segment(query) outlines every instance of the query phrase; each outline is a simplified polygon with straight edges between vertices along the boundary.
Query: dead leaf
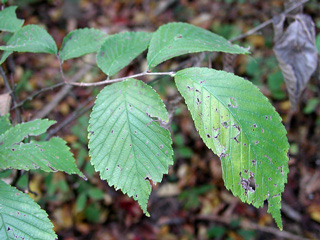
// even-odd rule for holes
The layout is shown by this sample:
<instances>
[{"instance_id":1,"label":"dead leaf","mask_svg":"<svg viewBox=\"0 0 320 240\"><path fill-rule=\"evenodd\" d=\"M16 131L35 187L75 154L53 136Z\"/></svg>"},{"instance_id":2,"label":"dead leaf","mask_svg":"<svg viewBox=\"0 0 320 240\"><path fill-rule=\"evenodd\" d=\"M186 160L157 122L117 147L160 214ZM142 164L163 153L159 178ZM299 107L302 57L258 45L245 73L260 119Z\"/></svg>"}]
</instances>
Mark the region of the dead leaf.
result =
<instances>
[{"instance_id":1,"label":"dead leaf","mask_svg":"<svg viewBox=\"0 0 320 240\"><path fill-rule=\"evenodd\" d=\"M223 70L231 73L234 73L235 63L235 62L237 55L235 54L223 53Z\"/></svg>"},{"instance_id":2,"label":"dead leaf","mask_svg":"<svg viewBox=\"0 0 320 240\"><path fill-rule=\"evenodd\" d=\"M285 80L292 109L295 110L299 99L311 76L316 69L318 56L317 49L315 43L315 30L314 23L309 15L302 14L298 14L294 16L295 21L291 23L283 34L283 31L285 19L285 15L282 15L274 20L275 45L273 49L277 58Z\"/></svg>"},{"instance_id":3,"label":"dead leaf","mask_svg":"<svg viewBox=\"0 0 320 240\"><path fill-rule=\"evenodd\" d=\"M0 116L3 116L7 114L8 113L9 113L11 101L11 95L8 93L4 93L6 94L1 94L0 97Z\"/></svg>"}]
</instances>

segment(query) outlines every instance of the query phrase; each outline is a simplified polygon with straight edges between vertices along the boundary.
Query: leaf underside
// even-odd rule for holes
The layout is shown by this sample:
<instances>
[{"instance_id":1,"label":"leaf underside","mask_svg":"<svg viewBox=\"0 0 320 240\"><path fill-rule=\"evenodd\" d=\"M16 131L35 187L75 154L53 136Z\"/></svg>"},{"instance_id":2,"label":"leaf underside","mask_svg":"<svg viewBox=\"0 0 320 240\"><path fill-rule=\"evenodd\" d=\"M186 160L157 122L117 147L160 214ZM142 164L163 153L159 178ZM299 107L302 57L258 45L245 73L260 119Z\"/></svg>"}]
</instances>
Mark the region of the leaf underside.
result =
<instances>
[{"instance_id":1,"label":"leaf underside","mask_svg":"<svg viewBox=\"0 0 320 240\"><path fill-rule=\"evenodd\" d=\"M11 53L15 51L18 52L25 52L42 53L57 54L57 47L55 42L51 36L47 31L39 26L35 25L28 25L23 27L14 33L14 34L8 41L6 46L0 46L0 50L4 50L0 63L1 65Z\"/></svg>"},{"instance_id":2,"label":"leaf underside","mask_svg":"<svg viewBox=\"0 0 320 240\"><path fill-rule=\"evenodd\" d=\"M59 54L61 60L64 61L72 58L76 58L82 56L86 54L93 53L97 52L102 44L107 38L107 34L104 33L97 29L89 28L85 28L83 29L78 29L71 32L64 38Z\"/></svg>"},{"instance_id":3,"label":"leaf underside","mask_svg":"<svg viewBox=\"0 0 320 240\"><path fill-rule=\"evenodd\" d=\"M24 22L24 20L18 19L15 12L17 8L17 6L13 6L5 8L4 9L0 11L0 31L13 32L14 32L20 29Z\"/></svg>"},{"instance_id":4,"label":"leaf underside","mask_svg":"<svg viewBox=\"0 0 320 240\"><path fill-rule=\"evenodd\" d=\"M22 141L29 136L37 136L47 131L48 128L56 122L56 121L49 120L45 119L38 119L24 123L18 124L7 131L4 134L0 135L0 148L2 148L9 147Z\"/></svg>"},{"instance_id":5,"label":"leaf underside","mask_svg":"<svg viewBox=\"0 0 320 240\"><path fill-rule=\"evenodd\" d=\"M174 163L172 158L173 152L171 145L172 143L169 131L159 126L158 120L168 121L168 114L162 101L153 89L149 86L138 80L132 79L127 80L107 86L99 93L90 117L89 132L89 153L91 157L91 161L97 171L100 171L101 178L107 180L110 186L113 186L132 197L137 201L146 215L149 215L147 211L147 204L151 189L151 183L156 183L161 181L164 174L168 172L168 166Z\"/></svg>"},{"instance_id":6,"label":"leaf underside","mask_svg":"<svg viewBox=\"0 0 320 240\"><path fill-rule=\"evenodd\" d=\"M110 36L102 45L97 55L97 63L100 69L108 76L112 76L126 66L139 55L148 47L152 34L147 32L125 32Z\"/></svg>"},{"instance_id":7,"label":"leaf underside","mask_svg":"<svg viewBox=\"0 0 320 240\"><path fill-rule=\"evenodd\" d=\"M51 138L49 141L24 143L20 142L29 136L36 136L45 132L56 121L49 121L45 119L39 119L25 123L19 124L10 128L0 136L0 169L16 169L25 170L40 169L48 172L63 171L69 174L76 174L85 179L87 178L79 171L76 165L72 154L67 146L65 141L60 138Z\"/></svg>"},{"instance_id":8,"label":"leaf underside","mask_svg":"<svg viewBox=\"0 0 320 240\"><path fill-rule=\"evenodd\" d=\"M69 149L66 145L66 142L60 138L55 137L45 142L39 142L21 143L18 145L14 145L7 148L0 148L0 169L14 169L25 170L40 169L44 171L49 172L63 171L69 174L77 174L81 177L85 179L87 178L79 171L75 164L75 161Z\"/></svg>"},{"instance_id":9,"label":"leaf underside","mask_svg":"<svg viewBox=\"0 0 320 240\"><path fill-rule=\"evenodd\" d=\"M170 23L160 27L153 35L150 44L148 51L147 58L148 68L150 69L165 61L174 57L189 53L201 52L206 51L211 51L224 52L238 54L248 54L249 51L237 45L233 45L224 38L211 32L201 28L185 23Z\"/></svg>"},{"instance_id":10,"label":"leaf underside","mask_svg":"<svg viewBox=\"0 0 320 240\"><path fill-rule=\"evenodd\" d=\"M261 207L267 198L269 207L268 212L272 215L280 229L282 229L281 212L281 194L284 190L284 185L287 181L288 165L288 159L287 154L289 146L286 136L286 131L281 122L281 118L269 102L253 84L239 77L227 72L204 68L191 68L177 72L175 79L178 90L184 98L201 137L207 146L221 158L223 177L227 189L229 189L244 202L252 204L256 207Z\"/></svg>"},{"instance_id":11,"label":"leaf underside","mask_svg":"<svg viewBox=\"0 0 320 240\"><path fill-rule=\"evenodd\" d=\"M33 201L28 195L19 191L15 188L8 185L0 180L0 239L11 240L19 239L32 240L34 239L49 240L57 239L57 237L53 230L53 225L48 218L48 216L44 210L40 209L40 206Z\"/></svg>"}]
</instances>

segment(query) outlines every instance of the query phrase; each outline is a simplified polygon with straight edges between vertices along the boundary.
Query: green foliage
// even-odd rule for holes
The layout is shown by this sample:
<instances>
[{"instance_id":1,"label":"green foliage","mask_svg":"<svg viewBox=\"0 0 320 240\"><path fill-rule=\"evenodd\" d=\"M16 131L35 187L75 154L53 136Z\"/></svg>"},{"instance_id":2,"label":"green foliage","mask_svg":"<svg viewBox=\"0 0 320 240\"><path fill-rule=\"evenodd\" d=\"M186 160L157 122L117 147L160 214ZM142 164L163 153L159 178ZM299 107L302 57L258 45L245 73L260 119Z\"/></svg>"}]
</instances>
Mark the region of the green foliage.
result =
<instances>
[{"instance_id":1,"label":"green foliage","mask_svg":"<svg viewBox=\"0 0 320 240\"><path fill-rule=\"evenodd\" d=\"M208 238L214 238L214 239L218 238L218 239L223 237L223 236L227 231L225 227L218 226L214 226L210 228L207 233Z\"/></svg>"},{"instance_id":2,"label":"green foliage","mask_svg":"<svg viewBox=\"0 0 320 240\"><path fill-rule=\"evenodd\" d=\"M6 46L0 46L0 50L6 51L4 52L0 61L1 65L11 53L15 51L18 52L27 52L42 53L57 54L57 47L55 42L52 37L48 34L46 30L36 25L28 25L15 32L8 42Z\"/></svg>"},{"instance_id":3,"label":"green foliage","mask_svg":"<svg viewBox=\"0 0 320 240\"><path fill-rule=\"evenodd\" d=\"M229 73L205 68L190 68L175 73L175 82L179 91L184 98L201 137L207 146L221 158L224 182L227 188L243 201L260 208L267 199L270 212L281 230L280 201L288 171L288 159L287 154L289 146L286 137L286 131L281 123L281 119L267 99L248 81ZM100 177L138 202L144 213L148 216L147 203L153 184L159 183L173 161L172 141L166 124L169 120L168 113L160 97L151 87L136 79L128 79L105 87L98 95L90 117L88 129L89 145L89 153L93 167L86 159L88 149L82 150L86 140L82 134L77 134L79 142L73 146L79 151L80 164L88 176L94 176L94 169L100 172ZM184 54L207 51L214 51L238 54L249 54L248 50L232 44L222 37L206 30L186 23L169 23L159 28L155 33L139 32L126 32L109 36L96 29L80 29L70 32L64 39L58 55L62 61L97 52L97 64L108 77L113 76L148 48L147 63L150 69L167 60ZM64 140L54 137L48 141L26 141L28 137L43 134L55 121L37 120L11 126L8 116L0 117L0 169L39 169L50 172L60 171L85 177L76 166L75 161ZM0 46L3 52L0 64L13 52L37 52L57 54L57 47L52 37L41 27L32 24L21 28L22 23L12 20L15 25L16 31L5 46ZM87 206L88 199L101 200L104 196L103 192L94 186L87 184L80 185L76 205L76 211L83 211L89 221L98 222L101 209L94 202ZM42 233L37 222L31 218L22 224L15 220L22 217L20 213L5 221L14 220L9 230L6 225L0 234L27 233L26 227L38 234ZM192 206L197 206L198 202L191 202L190 196L195 199L212 188L206 187L184 192L180 197ZM282 99L280 83L275 80L277 76L269 75L268 82L274 98ZM4 197L0 193L0 205L4 201L16 201L16 190L0 182L0 188L10 193ZM67 194L69 188L65 180L61 180L55 186L48 189L49 195L53 195L58 187ZM43 225L48 235L39 236L33 235L40 239L52 238L52 226L45 216ZM180 155L187 158L192 155L191 149L181 145L177 137L176 144ZM17 205L26 203L25 213L40 211L38 206L30 210L30 200L24 197ZM255 79L267 72L256 71L256 64L248 67ZM16 19L15 6L9 12L0 11L0 17L8 13L12 19ZM6 207L0 209L0 214L4 215L11 211L12 205L3 203ZM82 123L85 127L88 121L84 119ZM53 178L47 177L46 182L50 182ZM270 57L270 64L274 64L274 60ZM76 127L71 131L78 131ZM2 224L6 224L2 217Z\"/></svg>"},{"instance_id":4,"label":"green foliage","mask_svg":"<svg viewBox=\"0 0 320 240\"><path fill-rule=\"evenodd\" d=\"M190 209L199 207L200 203L199 197L209 192L213 189L215 188L215 186L209 185L202 185L204 186L197 187L182 191L180 195L179 196L179 200L183 202L184 202L184 206L186 209Z\"/></svg>"},{"instance_id":5,"label":"green foliage","mask_svg":"<svg viewBox=\"0 0 320 240\"><path fill-rule=\"evenodd\" d=\"M38 119L36 120L24 123L18 124L14 127L11 128L7 131L0 135L0 147L3 148L9 147L15 144L17 144L24 140L26 138L30 136L37 136L45 132L49 127L55 123L55 121L47 120L48 119L40 120L42 119ZM0 117L0 119L4 118L6 117Z\"/></svg>"},{"instance_id":6,"label":"green foliage","mask_svg":"<svg viewBox=\"0 0 320 240\"><path fill-rule=\"evenodd\" d=\"M315 110L319 104L320 103L320 99L318 98L313 98L309 100L308 101L303 111L305 114L309 114L315 111Z\"/></svg>"},{"instance_id":7,"label":"green foliage","mask_svg":"<svg viewBox=\"0 0 320 240\"><path fill-rule=\"evenodd\" d=\"M267 80L268 84L268 88L275 99L280 100L284 99L286 96L281 87L284 83L284 79L282 74L279 70L279 72L277 72L269 74Z\"/></svg>"},{"instance_id":8,"label":"green foliage","mask_svg":"<svg viewBox=\"0 0 320 240\"><path fill-rule=\"evenodd\" d=\"M233 45L222 37L206 30L186 23L170 23L160 27L153 35L150 44L147 57L147 61L149 69L150 69L165 61L174 57L189 53L208 51L226 52L230 53L241 54L248 54L249 51L237 45Z\"/></svg>"},{"instance_id":9,"label":"green foliage","mask_svg":"<svg viewBox=\"0 0 320 240\"><path fill-rule=\"evenodd\" d=\"M91 161L95 167L96 171L100 171L100 175L102 179L106 179L110 185L133 197L140 205L143 211L148 215L147 208L147 203L151 190L150 180L154 183L161 182L163 174L168 173L168 166L173 164L170 133L167 129L163 129L158 123L162 121L168 121L168 114L162 101L152 88L140 81L133 79L126 80L106 87L99 93L90 117L89 128L89 145Z\"/></svg>"},{"instance_id":10,"label":"green foliage","mask_svg":"<svg viewBox=\"0 0 320 240\"><path fill-rule=\"evenodd\" d=\"M1 117L0 115L0 135L7 131L8 130L12 127L10 122L9 119L9 115L6 115Z\"/></svg>"},{"instance_id":11,"label":"green foliage","mask_svg":"<svg viewBox=\"0 0 320 240\"><path fill-rule=\"evenodd\" d=\"M318 34L316 38L316 46L318 50L319 55L320 53L320 34Z\"/></svg>"},{"instance_id":12,"label":"green foliage","mask_svg":"<svg viewBox=\"0 0 320 240\"><path fill-rule=\"evenodd\" d=\"M69 174L77 174L85 179L85 177L78 169L75 164L75 161L64 140L60 138L53 138L46 142L38 142L32 141L29 143L21 143L27 136L35 136L44 133L55 121L42 120L38 119L33 121L16 125L0 135L0 169L8 169L10 168L23 170L40 169L47 172L64 171ZM0 128L3 128L1 123ZM4 117L0 117L1 120Z\"/></svg>"},{"instance_id":13,"label":"green foliage","mask_svg":"<svg viewBox=\"0 0 320 240\"><path fill-rule=\"evenodd\" d=\"M15 12L17 7L16 6L12 6L4 9L1 11L0 12L0 31L14 32L20 29L22 26L24 22L24 20L22 20L18 19Z\"/></svg>"},{"instance_id":14,"label":"green foliage","mask_svg":"<svg viewBox=\"0 0 320 240\"><path fill-rule=\"evenodd\" d=\"M130 62L144 51L148 47L152 34L147 32L125 32L110 36L102 45L97 55L97 63L100 68L106 75L111 76L115 74L130 63Z\"/></svg>"},{"instance_id":15,"label":"green foliage","mask_svg":"<svg viewBox=\"0 0 320 240\"><path fill-rule=\"evenodd\" d=\"M207 146L220 156L223 170L223 177L226 187L232 191L234 195L239 197L242 201L250 203L257 207L261 207L267 198L269 205L268 211L275 219L280 229L282 229L281 215L280 211L281 205L281 194L284 190L284 185L287 181L288 165L288 158L287 154L289 146L287 141L285 128L281 123L281 118L268 101L251 83L230 73L204 68L189 68L176 73L175 78L178 90L184 98L201 137Z\"/></svg>"},{"instance_id":16,"label":"green foliage","mask_svg":"<svg viewBox=\"0 0 320 240\"><path fill-rule=\"evenodd\" d=\"M0 220L0 239L20 239L31 240L35 239L48 240L56 239L57 238L56 234L52 231L53 226L44 210L40 209L39 205L34 202L28 195L23 193L19 191L15 188L8 185L0 180Z\"/></svg>"},{"instance_id":17,"label":"green foliage","mask_svg":"<svg viewBox=\"0 0 320 240\"><path fill-rule=\"evenodd\" d=\"M82 29L78 29L71 32L64 38L61 48L59 51L60 60L64 61L72 58L76 58L82 56L86 54L93 53L97 52L102 44L106 39L107 35L99 30L91 28L86 28Z\"/></svg>"}]
</instances>

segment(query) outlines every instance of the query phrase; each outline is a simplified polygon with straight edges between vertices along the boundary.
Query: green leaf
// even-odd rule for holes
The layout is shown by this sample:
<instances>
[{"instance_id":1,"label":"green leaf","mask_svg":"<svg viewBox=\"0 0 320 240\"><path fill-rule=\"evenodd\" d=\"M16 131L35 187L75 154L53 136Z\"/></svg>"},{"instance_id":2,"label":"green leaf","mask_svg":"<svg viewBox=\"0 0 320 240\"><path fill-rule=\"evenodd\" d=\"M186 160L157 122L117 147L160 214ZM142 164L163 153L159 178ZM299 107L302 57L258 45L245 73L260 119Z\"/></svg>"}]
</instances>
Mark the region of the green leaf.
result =
<instances>
[{"instance_id":1,"label":"green leaf","mask_svg":"<svg viewBox=\"0 0 320 240\"><path fill-rule=\"evenodd\" d=\"M107 75L111 76L115 74L130 63L134 59L144 51L148 47L152 34L147 32L125 32L110 36L102 45L97 55L97 63L100 69Z\"/></svg>"},{"instance_id":2,"label":"green leaf","mask_svg":"<svg viewBox=\"0 0 320 240\"><path fill-rule=\"evenodd\" d=\"M275 99L282 100L286 98L286 96L284 92L282 91L281 87L284 83L284 79L282 74L279 70L278 72L269 74L267 78L268 88Z\"/></svg>"},{"instance_id":3,"label":"green leaf","mask_svg":"<svg viewBox=\"0 0 320 240\"><path fill-rule=\"evenodd\" d=\"M186 103L201 137L207 146L221 158L224 181L227 189L231 189L234 195L239 197L243 202L247 202L257 207L263 206L263 202L267 199L269 204L268 212L274 217L278 227L282 230L281 211L281 194L284 190L284 185L287 181L288 165L288 150L289 146L286 136L286 131L281 122L281 118L269 102L254 85L244 79L227 72L204 68L191 68L176 72L175 79L179 91L185 99Z\"/></svg>"},{"instance_id":4,"label":"green leaf","mask_svg":"<svg viewBox=\"0 0 320 240\"><path fill-rule=\"evenodd\" d=\"M308 100L306 105L304 109L303 108L303 112L306 114L309 114L315 111L320 102L320 99L318 98L312 98Z\"/></svg>"},{"instance_id":5,"label":"green leaf","mask_svg":"<svg viewBox=\"0 0 320 240\"><path fill-rule=\"evenodd\" d=\"M8 114L4 116L0 116L0 135L7 131L8 130L12 127L9 119L9 114Z\"/></svg>"},{"instance_id":6,"label":"green leaf","mask_svg":"<svg viewBox=\"0 0 320 240\"><path fill-rule=\"evenodd\" d=\"M17 8L16 6L11 6L13 7L7 7L0 11L0 31L14 32L20 29L24 22L24 20L22 20L18 19L15 12Z\"/></svg>"},{"instance_id":7,"label":"green leaf","mask_svg":"<svg viewBox=\"0 0 320 240\"><path fill-rule=\"evenodd\" d=\"M78 174L81 178L87 179L80 171L76 166L75 161L72 154L67 146L65 141L58 137L54 137L47 141L43 142L39 142L21 143L18 145L15 144L7 147L0 146L0 169L7 169L11 168L16 169L23 170L40 169L44 171L49 172L63 171L69 174Z\"/></svg>"},{"instance_id":8,"label":"green leaf","mask_svg":"<svg viewBox=\"0 0 320 240\"><path fill-rule=\"evenodd\" d=\"M24 123L18 124L7 131L4 134L0 135L0 149L2 148L9 147L22 141L29 136L36 136L41 134L45 132L49 127L55 123L55 121L53 121L45 119L36 119L36 120Z\"/></svg>"},{"instance_id":9,"label":"green leaf","mask_svg":"<svg viewBox=\"0 0 320 240\"><path fill-rule=\"evenodd\" d=\"M89 127L89 154L96 171L100 171L101 178L107 180L110 186L114 185L116 189L120 189L138 202L146 215L149 215L147 211L147 203L151 190L151 186L150 182L156 183L161 181L164 174L168 172L168 166L174 163L172 157L173 153L170 132L159 125L159 121L168 121L168 114L162 101L157 93L149 86L138 80L132 79L127 80L107 86L99 93L92 112L90 116Z\"/></svg>"},{"instance_id":10,"label":"green leaf","mask_svg":"<svg viewBox=\"0 0 320 240\"><path fill-rule=\"evenodd\" d=\"M0 239L19 239L32 240L36 239L47 240L57 239L57 237L53 230L53 225L48 218L48 216L44 210L40 209L39 205L34 202L28 195L23 193L19 191L15 188L8 185L0 180Z\"/></svg>"},{"instance_id":11,"label":"green leaf","mask_svg":"<svg viewBox=\"0 0 320 240\"><path fill-rule=\"evenodd\" d=\"M104 193L101 189L97 188L92 188L88 190L88 193L87 193L90 198L94 200L99 200L103 199L103 195Z\"/></svg>"},{"instance_id":12,"label":"green leaf","mask_svg":"<svg viewBox=\"0 0 320 240\"><path fill-rule=\"evenodd\" d=\"M76 212L80 212L84 210L86 206L87 201L87 197L86 193L82 193L77 197L76 204Z\"/></svg>"},{"instance_id":13,"label":"green leaf","mask_svg":"<svg viewBox=\"0 0 320 240\"><path fill-rule=\"evenodd\" d=\"M91 28L84 28L82 29L78 29L71 32L64 38L61 48L59 52L59 55L62 61L64 61L68 59L75 58L82 56L86 54L93 53L97 52L102 44L107 38L107 34L102 32L99 30Z\"/></svg>"},{"instance_id":14,"label":"green leaf","mask_svg":"<svg viewBox=\"0 0 320 240\"><path fill-rule=\"evenodd\" d=\"M319 55L320 53L320 32L316 37L316 45Z\"/></svg>"},{"instance_id":15,"label":"green leaf","mask_svg":"<svg viewBox=\"0 0 320 240\"><path fill-rule=\"evenodd\" d=\"M220 36L201 28L185 23L170 23L160 27L153 35L150 44L147 57L148 68L150 69L165 61L174 57L189 53L201 52L206 51L211 51L224 52L238 54L245 54L249 53L249 51L237 45L233 45L228 41L224 38Z\"/></svg>"},{"instance_id":16,"label":"green leaf","mask_svg":"<svg viewBox=\"0 0 320 240\"><path fill-rule=\"evenodd\" d=\"M0 65L7 59L9 55L13 53L12 51L3 51L2 56L1 54Z\"/></svg>"},{"instance_id":17,"label":"green leaf","mask_svg":"<svg viewBox=\"0 0 320 240\"><path fill-rule=\"evenodd\" d=\"M48 33L46 30L36 25L28 25L15 32L8 42L6 46L0 46L0 50L5 51L2 56L0 63L1 65L5 61L6 57L14 51L19 52L27 52L42 53L57 54L57 47L55 42L53 38Z\"/></svg>"}]
</instances>

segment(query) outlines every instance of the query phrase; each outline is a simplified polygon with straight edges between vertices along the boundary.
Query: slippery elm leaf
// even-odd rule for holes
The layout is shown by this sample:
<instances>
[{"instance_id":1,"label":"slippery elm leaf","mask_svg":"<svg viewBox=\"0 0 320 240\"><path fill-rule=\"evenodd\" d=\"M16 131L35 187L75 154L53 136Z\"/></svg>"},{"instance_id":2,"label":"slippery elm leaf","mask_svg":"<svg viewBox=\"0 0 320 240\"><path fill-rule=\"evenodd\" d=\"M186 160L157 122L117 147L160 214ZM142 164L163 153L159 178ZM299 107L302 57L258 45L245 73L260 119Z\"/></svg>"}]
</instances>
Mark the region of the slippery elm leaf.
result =
<instances>
[{"instance_id":1,"label":"slippery elm leaf","mask_svg":"<svg viewBox=\"0 0 320 240\"><path fill-rule=\"evenodd\" d=\"M147 211L147 204L149 196L151 192L151 183L156 183L161 181L164 174L168 172L168 168L173 162L170 132L159 125L159 121L168 121L168 113L162 101L159 96L152 88L141 81L134 79L127 79L127 80L107 86L99 93L91 114L88 128L89 136L89 154L91 157L91 162L100 174L101 179L107 180L108 184L118 189L132 197L137 201L146 215L149 215Z\"/></svg>"},{"instance_id":2,"label":"slippery elm leaf","mask_svg":"<svg viewBox=\"0 0 320 240\"><path fill-rule=\"evenodd\" d=\"M57 47L55 42L53 38L49 35L47 31L39 26L35 25L27 25L16 31L12 37L8 41L6 46L0 46L0 50L5 51L2 56L0 64L4 62L9 55L14 51L19 52L47 53L52 54L57 54Z\"/></svg>"},{"instance_id":3,"label":"slippery elm leaf","mask_svg":"<svg viewBox=\"0 0 320 240\"><path fill-rule=\"evenodd\" d=\"M17 6L13 6L2 9L0 12L0 31L14 32L20 29L22 26L24 22L24 20L18 19L15 12L17 8Z\"/></svg>"},{"instance_id":4,"label":"slippery elm leaf","mask_svg":"<svg viewBox=\"0 0 320 240\"><path fill-rule=\"evenodd\" d=\"M102 45L97 55L97 63L99 67L106 75L111 76L115 74L119 71L126 66L139 55L148 47L152 34L147 32L125 32L110 36Z\"/></svg>"},{"instance_id":5,"label":"slippery elm leaf","mask_svg":"<svg viewBox=\"0 0 320 240\"><path fill-rule=\"evenodd\" d=\"M86 180L86 178L83 174L77 167L75 163L75 160L68 146L66 146L66 142L60 138L55 137L47 141L43 142L39 142L21 143L18 145L13 145L5 147L0 146L0 169L14 169L25 170L40 169L44 171L49 172L63 171L69 174L77 174Z\"/></svg>"},{"instance_id":6,"label":"slippery elm leaf","mask_svg":"<svg viewBox=\"0 0 320 240\"><path fill-rule=\"evenodd\" d=\"M0 239L20 239L31 240L35 239L48 240L57 239L57 237L53 230L53 225L50 221L47 214L44 210L40 209L40 206L33 201L28 195L7 184L0 180Z\"/></svg>"},{"instance_id":7,"label":"slippery elm leaf","mask_svg":"<svg viewBox=\"0 0 320 240\"><path fill-rule=\"evenodd\" d=\"M230 53L237 54L248 54L249 51L237 45L232 44L224 38L209 31L186 23L170 23L162 26L154 33L151 39L149 49L148 47L147 61L149 70L150 69L165 61L174 57L189 53L209 51L213 51Z\"/></svg>"},{"instance_id":8,"label":"slippery elm leaf","mask_svg":"<svg viewBox=\"0 0 320 240\"><path fill-rule=\"evenodd\" d=\"M200 135L206 145L221 158L224 181L227 189L231 189L232 193L243 201L252 204L256 207L262 207L264 200L268 200L268 212L272 215L280 229L282 229L281 212L281 194L284 190L284 185L287 181L288 165L288 152L289 146L286 136L286 131L281 122L281 118L270 103L254 85L240 77L227 72L204 68L189 68L176 73L175 80L178 90L184 98Z\"/></svg>"},{"instance_id":9,"label":"slippery elm leaf","mask_svg":"<svg viewBox=\"0 0 320 240\"><path fill-rule=\"evenodd\" d=\"M78 29L71 32L63 39L63 43L59 52L60 59L63 61L73 58L76 58L88 54L97 52L102 44L107 38L107 34L97 29L91 28L84 28L82 29Z\"/></svg>"},{"instance_id":10,"label":"slippery elm leaf","mask_svg":"<svg viewBox=\"0 0 320 240\"><path fill-rule=\"evenodd\" d=\"M36 119L36 120L24 123L18 124L7 131L0 135L0 151L6 147L9 147L15 144L19 143L29 136L36 136L41 134L47 131L48 128L56 122L56 121L49 120L45 119Z\"/></svg>"}]
</instances>

